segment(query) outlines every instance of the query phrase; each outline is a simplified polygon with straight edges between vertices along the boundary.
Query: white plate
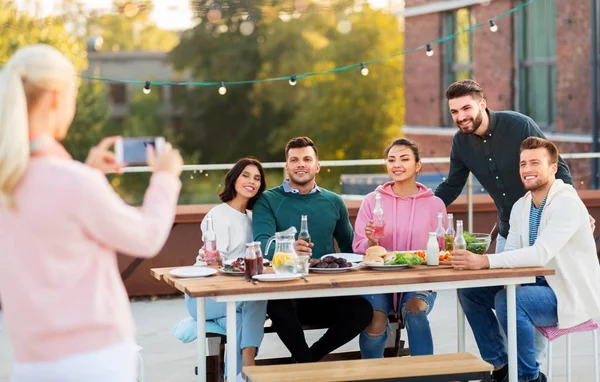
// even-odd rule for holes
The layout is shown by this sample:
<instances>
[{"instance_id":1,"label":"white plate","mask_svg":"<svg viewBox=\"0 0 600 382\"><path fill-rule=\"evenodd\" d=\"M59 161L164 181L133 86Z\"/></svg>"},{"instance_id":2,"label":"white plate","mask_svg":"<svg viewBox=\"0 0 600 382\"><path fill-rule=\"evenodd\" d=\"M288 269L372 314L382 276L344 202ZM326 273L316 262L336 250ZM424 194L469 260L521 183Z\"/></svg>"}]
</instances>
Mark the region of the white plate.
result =
<instances>
[{"instance_id":1,"label":"white plate","mask_svg":"<svg viewBox=\"0 0 600 382\"><path fill-rule=\"evenodd\" d=\"M198 277L204 277L212 275L218 272L215 269L206 267L199 267L189 266L187 267L183 267L172 269L169 273L174 276L183 278Z\"/></svg>"},{"instance_id":2,"label":"white plate","mask_svg":"<svg viewBox=\"0 0 600 382\"><path fill-rule=\"evenodd\" d=\"M253 278L260 281L271 282L289 281L301 278L301 275L296 273L292 274L276 274L272 273L274 274L266 274L254 275Z\"/></svg>"},{"instance_id":3,"label":"white plate","mask_svg":"<svg viewBox=\"0 0 600 382\"><path fill-rule=\"evenodd\" d=\"M240 272L228 271L221 267L220 269L219 267L219 272L230 275L242 276L246 273L244 272Z\"/></svg>"},{"instance_id":4,"label":"white plate","mask_svg":"<svg viewBox=\"0 0 600 382\"><path fill-rule=\"evenodd\" d=\"M337 273L344 272L360 267L360 264L356 263L351 263L351 267L339 268L310 268L309 266L309 270L310 272L319 273Z\"/></svg>"},{"instance_id":5,"label":"white plate","mask_svg":"<svg viewBox=\"0 0 600 382\"><path fill-rule=\"evenodd\" d=\"M328 256L333 256L338 258L342 258L349 262L353 263L357 263L362 262L363 258L363 256L358 254L350 253L333 253L322 256L321 259Z\"/></svg>"},{"instance_id":6,"label":"white plate","mask_svg":"<svg viewBox=\"0 0 600 382\"><path fill-rule=\"evenodd\" d=\"M399 270L405 268L409 267L408 266L407 264L391 265L368 265L363 263L359 264L362 265L374 270L387 271L395 270Z\"/></svg>"},{"instance_id":7,"label":"white plate","mask_svg":"<svg viewBox=\"0 0 600 382\"><path fill-rule=\"evenodd\" d=\"M229 259L222 262L227 265L231 265L233 262L237 260L238 259ZM269 264L269 260L264 258L263 259L263 265L265 265Z\"/></svg>"}]
</instances>

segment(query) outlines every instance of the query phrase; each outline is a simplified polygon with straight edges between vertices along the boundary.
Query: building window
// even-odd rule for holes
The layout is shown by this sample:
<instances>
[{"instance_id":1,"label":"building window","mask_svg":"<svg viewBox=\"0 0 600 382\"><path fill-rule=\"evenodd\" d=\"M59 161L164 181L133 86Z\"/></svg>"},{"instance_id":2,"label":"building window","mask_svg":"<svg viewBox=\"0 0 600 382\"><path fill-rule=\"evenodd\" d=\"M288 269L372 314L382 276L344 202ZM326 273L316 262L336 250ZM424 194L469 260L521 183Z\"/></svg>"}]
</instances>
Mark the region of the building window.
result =
<instances>
[{"instance_id":1,"label":"building window","mask_svg":"<svg viewBox=\"0 0 600 382\"><path fill-rule=\"evenodd\" d=\"M453 82L471 78L473 77L473 52L472 33L463 33L458 36L448 41L444 44L445 48L444 55L444 88L442 94L445 94L445 89ZM471 8L466 7L444 14L444 35L447 36L468 29L474 25L474 21ZM442 114L444 117L444 123L447 127L452 125L452 119L448 111L446 103L444 98Z\"/></svg>"},{"instance_id":2,"label":"building window","mask_svg":"<svg viewBox=\"0 0 600 382\"><path fill-rule=\"evenodd\" d=\"M517 13L517 30L519 75L519 111L531 117L542 129L553 130L556 111L556 8L555 1L550 0L539 2L534 2Z\"/></svg>"},{"instance_id":3,"label":"building window","mask_svg":"<svg viewBox=\"0 0 600 382\"><path fill-rule=\"evenodd\" d=\"M112 83L110 84L109 85L109 91L111 102L115 105L125 105L126 103L126 85L122 83Z\"/></svg>"}]
</instances>

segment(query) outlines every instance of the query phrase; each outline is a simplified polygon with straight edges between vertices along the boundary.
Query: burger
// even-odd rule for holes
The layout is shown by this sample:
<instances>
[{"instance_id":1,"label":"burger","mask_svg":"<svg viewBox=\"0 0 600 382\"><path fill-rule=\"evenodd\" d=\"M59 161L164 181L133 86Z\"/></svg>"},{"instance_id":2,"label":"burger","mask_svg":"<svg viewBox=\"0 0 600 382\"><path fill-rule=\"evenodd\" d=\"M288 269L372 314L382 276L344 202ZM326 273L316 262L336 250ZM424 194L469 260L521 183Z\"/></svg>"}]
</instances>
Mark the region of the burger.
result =
<instances>
[{"instance_id":1,"label":"burger","mask_svg":"<svg viewBox=\"0 0 600 382\"><path fill-rule=\"evenodd\" d=\"M384 257L388 254L387 250L383 247L379 246L375 246L367 248L365 255L363 259L363 263L367 265L377 266L380 265L384 265Z\"/></svg>"}]
</instances>

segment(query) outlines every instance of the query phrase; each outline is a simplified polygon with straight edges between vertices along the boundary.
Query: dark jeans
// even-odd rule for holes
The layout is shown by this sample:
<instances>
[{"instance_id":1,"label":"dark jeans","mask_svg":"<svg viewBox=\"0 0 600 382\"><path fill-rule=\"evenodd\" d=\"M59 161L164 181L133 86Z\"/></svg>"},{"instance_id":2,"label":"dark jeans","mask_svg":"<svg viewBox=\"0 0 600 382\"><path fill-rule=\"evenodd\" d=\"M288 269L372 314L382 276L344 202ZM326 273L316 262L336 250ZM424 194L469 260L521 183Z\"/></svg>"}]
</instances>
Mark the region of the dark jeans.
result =
<instances>
[{"instance_id":1,"label":"dark jeans","mask_svg":"<svg viewBox=\"0 0 600 382\"><path fill-rule=\"evenodd\" d=\"M361 296L347 296L342 297L284 300L273 300L268 302L267 312L279 337L291 353L295 362L301 363L318 361L331 352L350 341L357 336L371 323L373 312L371 304ZM308 325L328 328L325 334L309 348L306 342L302 325Z\"/></svg>"}]
</instances>

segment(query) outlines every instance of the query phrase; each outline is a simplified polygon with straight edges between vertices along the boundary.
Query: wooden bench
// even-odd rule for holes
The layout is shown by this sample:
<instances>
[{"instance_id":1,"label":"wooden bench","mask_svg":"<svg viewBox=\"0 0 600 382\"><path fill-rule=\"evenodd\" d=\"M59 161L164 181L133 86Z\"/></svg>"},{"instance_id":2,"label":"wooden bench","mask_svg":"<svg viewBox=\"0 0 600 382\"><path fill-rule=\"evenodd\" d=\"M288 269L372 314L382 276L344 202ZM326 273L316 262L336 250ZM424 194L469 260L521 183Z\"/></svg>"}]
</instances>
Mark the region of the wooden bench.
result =
<instances>
[{"instance_id":1,"label":"wooden bench","mask_svg":"<svg viewBox=\"0 0 600 382\"><path fill-rule=\"evenodd\" d=\"M457 353L425 356L327 362L326 364L310 363L283 365L244 367L242 370L247 382L298 382L302 381L319 382L376 381L381 382L399 381L406 382L439 382L462 381L491 381L491 374L493 366L469 353Z\"/></svg>"},{"instance_id":2,"label":"wooden bench","mask_svg":"<svg viewBox=\"0 0 600 382\"><path fill-rule=\"evenodd\" d=\"M226 336L212 333L207 333L207 338L209 342L209 350L207 356L207 382L221 382L224 371ZM401 337L401 332L405 326L401 316L398 320L394 315L390 315L389 319L393 334L392 336L393 346L386 346L384 353L384 357L397 357L409 355L409 349L405 347L405 342ZM361 355L359 351L349 351L351 352L333 353L326 356L322 361L346 360L361 359ZM288 364L292 362L289 357L276 358L260 359L256 360L256 365L275 365ZM275 333L274 329L271 325L268 319L265 325L265 334L270 333ZM323 327L316 327L306 325L302 327L305 331L323 329ZM198 375L198 368L195 366L195 375ZM216 351L212 351L213 347Z\"/></svg>"}]
</instances>

